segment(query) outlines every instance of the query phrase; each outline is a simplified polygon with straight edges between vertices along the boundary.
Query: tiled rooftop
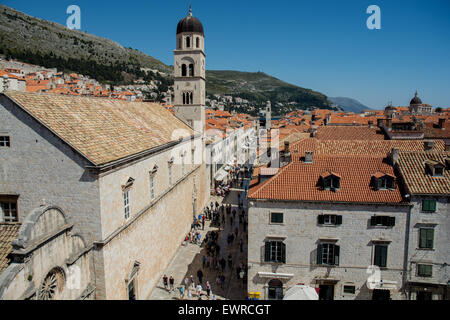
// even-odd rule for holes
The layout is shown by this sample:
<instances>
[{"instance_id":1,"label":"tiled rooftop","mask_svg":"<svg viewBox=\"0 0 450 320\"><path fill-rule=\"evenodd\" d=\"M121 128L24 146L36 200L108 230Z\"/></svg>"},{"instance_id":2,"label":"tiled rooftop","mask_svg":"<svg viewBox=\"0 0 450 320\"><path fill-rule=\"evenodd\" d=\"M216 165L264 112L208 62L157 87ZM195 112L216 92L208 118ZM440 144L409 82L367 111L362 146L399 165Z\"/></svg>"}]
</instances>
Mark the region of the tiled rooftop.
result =
<instances>
[{"instance_id":1,"label":"tiled rooftop","mask_svg":"<svg viewBox=\"0 0 450 320\"><path fill-rule=\"evenodd\" d=\"M445 168L443 177L433 177L426 169L426 161L431 160L442 164L446 167L446 158L450 158L450 152L406 152L399 152L399 160L398 164L401 175L409 193L414 194L438 194L450 196L450 170L446 169Z\"/></svg>"},{"instance_id":2,"label":"tiled rooftop","mask_svg":"<svg viewBox=\"0 0 450 320\"><path fill-rule=\"evenodd\" d=\"M39 121L49 128L62 139L69 144L93 163L97 165L103 164L129 156L166 144L179 138L171 136L177 128L192 136L193 131L179 119L174 116L165 108L157 104L138 102L132 102L114 99L87 97L75 97L60 95L25 93L14 91L10 91L5 94L17 103Z\"/></svg>"},{"instance_id":3,"label":"tiled rooftop","mask_svg":"<svg viewBox=\"0 0 450 320\"><path fill-rule=\"evenodd\" d=\"M310 138L302 140L291 145L290 147L293 160L297 160L305 155L305 151L312 151L316 155L362 155L385 156L392 151L393 148L410 151L424 151L425 145L424 140L375 140L371 141L349 140L327 140L321 141L315 138ZM445 151L445 142L442 140L435 140L434 151Z\"/></svg>"},{"instance_id":4,"label":"tiled rooftop","mask_svg":"<svg viewBox=\"0 0 450 320\"><path fill-rule=\"evenodd\" d=\"M12 243L11 245L12 240L16 239L18 235L19 227L20 229L20 224L6 224L0 223L0 274L7 268L10 262L7 257L12 250Z\"/></svg>"},{"instance_id":5,"label":"tiled rooftop","mask_svg":"<svg viewBox=\"0 0 450 320\"><path fill-rule=\"evenodd\" d=\"M383 172L390 175L394 175L393 168L387 163L383 157L375 156L338 156L322 155L315 156L312 164L305 163L302 161L297 161L293 162L281 169L277 175L249 190L249 199L263 199L278 200L301 201L322 201L368 203L387 203L396 204L404 202L399 189L397 185L395 190L376 190L371 186L372 176L378 172ZM336 191L322 190L320 183L320 176L325 172L331 172L335 175L341 177L340 185L340 189Z\"/></svg>"},{"instance_id":6,"label":"tiled rooftop","mask_svg":"<svg viewBox=\"0 0 450 320\"><path fill-rule=\"evenodd\" d=\"M375 127L371 128L364 126L322 126L317 128L316 138L320 140L384 140L384 135L379 128Z\"/></svg>"}]
</instances>

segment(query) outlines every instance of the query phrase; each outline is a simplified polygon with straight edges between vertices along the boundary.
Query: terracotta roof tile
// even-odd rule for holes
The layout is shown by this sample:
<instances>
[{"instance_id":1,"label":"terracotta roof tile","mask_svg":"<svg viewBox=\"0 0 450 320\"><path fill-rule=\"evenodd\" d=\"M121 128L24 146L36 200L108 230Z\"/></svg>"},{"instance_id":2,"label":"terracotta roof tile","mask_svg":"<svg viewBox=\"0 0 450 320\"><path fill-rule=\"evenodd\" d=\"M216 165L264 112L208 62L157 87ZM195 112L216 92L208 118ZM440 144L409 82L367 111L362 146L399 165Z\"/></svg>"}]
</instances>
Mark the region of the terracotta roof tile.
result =
<instances>
[{"instance_id":1,"label":"terracotta roof tile","mask_svg":"<svg viewBox=\"0 0 450 320\"><path fill-rule=\"evenodd\" d=\"M317 128L316 138L320 140L384 140L384 134L382 134L381 130L377 128L362 127L356 126L322 126Z\"/></svg>"},{"instance_id":2,"label":"terracotta roof tile","mask_svg":"<svg viewBox=\"0 0 450 320\"><path fill-rule=\"evenodd\" d=\"M6 224L0 223L0 274L9 266L10 261L7 257L12 250L12 243L11 245L12 240L16 239L18 235L20 224Z\"/></svg>"},{"instance_id":3,"label":"terracotta roof tile","mask_svg":"<svg viewBox=\"0 0 450 320\"><path fill-rule=\"evenodd\" d=\"M350 140L324 140L322 141L315 138L309 138L296 142L290 146L291 152L293 159L298 159L305 156L305 151L310 151L314 152L314 155L363 155L386 156L395 148L400 150L417 151L424 151L425 147L425 142L422 140L374 140L370 141ZM434 147L436 151L445 151L445 142L442 140L435 140L435 145Z\"/></svg>"},{"instance_id":4,"label":"terracotta roof tile","mask_svg":"<svg viewBox=\"0 0 450 320\"><path fill-rule=\"evenodd\" d=\"M5 94L17 103L30 114L92 162L97 165L103 164L142 152L178 139L180 137L172 137L173 132L177 129L182 129L190 135L194 134L191 129L162 106L156 104L139 102L131 102L122 100L90 97L76 97L61 95L24 93L16 91L10 91Z\"/></svg>"},{"instance_id":5,"label":"terracotta roof tile","mask_svg":"<svg viewBox=\"0 0 450 320\"><path fill-rule=\"evenodd\" d=\"M371 203L389 203L396 204L404 202L403 201L398 185L394 190L375 190L371 185L372 178L373 174L379 171L394 175L393 168L385 162L383 157L375 156L334 156L323 155L315 157L313 164L308 164L301 161L296 161L280 169L279 173L275 176L251 189L250 188L248 199L290 200L288 201L317 201ZM340 185L340 189L336 191L322 190L320 183L320 175L327 171L332 172L337 176L341 176Z\"/></svg>"},{"instance_id":6,"label":"terracotta roof tile","mask_svg":"<svg viewBox=\"0 0 450 320\"><path fill-rule=\"evenodd\" d=\"M399 152L399 160L398 164L399 170L407 189L410 194L438 194L450 196L450 171L448 168L444 170L444 175L441 177L433 177L426 169L426 162L430 160L435 162L439 162L446 165L445 158L450 158L450 152L405 152Z\"/></svg>"}]
</instances>

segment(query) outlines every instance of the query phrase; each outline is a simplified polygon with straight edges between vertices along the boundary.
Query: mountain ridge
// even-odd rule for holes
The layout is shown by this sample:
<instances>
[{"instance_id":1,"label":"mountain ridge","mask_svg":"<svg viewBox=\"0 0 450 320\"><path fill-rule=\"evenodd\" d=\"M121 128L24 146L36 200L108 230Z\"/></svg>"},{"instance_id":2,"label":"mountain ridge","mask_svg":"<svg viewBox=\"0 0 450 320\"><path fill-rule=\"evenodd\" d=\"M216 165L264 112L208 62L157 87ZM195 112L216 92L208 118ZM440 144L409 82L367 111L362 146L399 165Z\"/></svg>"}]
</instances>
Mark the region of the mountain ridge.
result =
<instances>
[{"instance_id":1,"label":"mountain ridge","mask_svg":"<svg viewBox=\"0 0 450 320\"><path fill-rule=\"evenodd\" d=\"M9 58L15 58L24 62L41 65L45 67L55 67L62 71L71 71L87 75L103 83L118 84L127 84L139 78L150 80L156 78L147 74L142 69L151 69L161 73L168 79L165 88L173 82L173 68L151 56L132 48L126 48L114 41L96 36L82 31L69 29L58 23L36 18L0 4L0 52ZM307 89L288 83L262 72L248 72L228 70L207 70L207 95L219 94L236 96L248 100L250 104L261 107L269 100L272 102L274 114L286 113L296 109L307 109L313 107L332 109L331 105L326 95L311 89ZM157 80L161 79L159 74Z\"/></svg>"}]
</instances>

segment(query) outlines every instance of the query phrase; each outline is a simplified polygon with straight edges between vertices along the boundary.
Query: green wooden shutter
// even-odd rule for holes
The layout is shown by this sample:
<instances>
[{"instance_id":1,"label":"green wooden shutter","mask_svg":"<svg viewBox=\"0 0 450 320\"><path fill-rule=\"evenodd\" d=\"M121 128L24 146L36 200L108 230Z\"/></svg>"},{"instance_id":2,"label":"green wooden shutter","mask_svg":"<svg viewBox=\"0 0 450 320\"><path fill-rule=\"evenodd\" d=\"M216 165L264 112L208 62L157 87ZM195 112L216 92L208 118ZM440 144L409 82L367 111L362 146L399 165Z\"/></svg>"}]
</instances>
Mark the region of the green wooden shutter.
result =
<instances>
[{"instance_id":1,"label":"green wooden shutter","mask_svg":"<svg viewBox=\"0 0 450 320\"><path fill-rule=\"evenodd\" d=\"M429 211L434 212L436 211L436 200L429 200Z\"/></svg>"},{"instance_id":2,"label":"green wooden shutter","mask_svg":"<svg viewBox=\"0 0 450 320\"><path fill-rule=\"evenodd\" d=\"M426 242L427 248L433 248L434 246L434 229L426 229L427 233L427 238L426 236L427 241Z\"/></svg>"},{"instance_id":3,"label":"green wooden shutter","mask_svg":"<svg viewBox=\"0 0 450 320\"><path fill-rule=\"evenodd\" d=\"M380 247L383 249L381 250L382 254L381 259L381 267L386 267L387 265L387 256L388 246L384 246L386 245Z\"/></svg>"},{"instance_id":4,"label":"green wooden shutter","mask_svg":"<svg viewBox=\"0 0 450 320\"><path fill-rule=\"evenodd\" d=\"M394 217L390 217L389 225L393 227L394 225L395 227L395 222L396 218Z\"/></svg>"},{"instance_id":5,"label":"green wooden shutter","mask_svg":"<svg viewBox=\"0 0 450 320\"><path fill-rule=\"evenodd\" d=\"M336 225L341 225L342 223L342 217L343 216L339 215L337 216L336 217Z\"/></svg>"},{"instance_id":6,"label":"green wooden shutter","mask_svg":"<svg viewBox=\"0 0 450 320\"><path fill-rule=\"evenodd\" d=\"M319 215L318 218L318 223L319 225L324 224L324 215Z\"/></svg>"},{"instance_id":7,"label":"green wooden shutter","mask_svg":"<svg viewBox=\"0 0 450 320\"><path fill-rule=\"evenodd\" d=\"M421 228L420 230L419 228L419 248L426 248L426 229Z\"/></svg>"},{"instance_id":8,"label":"green wooden shutter","mask_svg":"<svg viewBox=\"0 0 450 320\"><path fill-rule=\"evenodd\" d=\"M374 261L374 265L381 267L386 267L387 263L387 246L383 245L376 245L375 248L375 254Z\"/></svg>"},{"instance_id":9,"label":"green wooden shutter","mask_svg":"<svg viewBox=\"0 0 450 320\"><path fill-rule=\"evenodd\" d=\"M270 260L270 242L268 241L266 242L265 243L265 262L269 262Z\"/></svg>"},{"instance_id":10,"label":"green wooden shutter","mask_svg":"<svg viewBox=\"0 0 450 320\"><path fill-rule=\"evenodd\" d=\"M371 218L370 225L372 226L376 226L376 216L372 216Z\"/></svg>"},{"instance_id":11,"label":"green wooden shutter","mask_svg":"<svg viewBox=\"0 0 450 320\"><path fill-rule=\"evenodd\" d=\"M322 258L323 246L320 242L317 247L317 264L320 265L322 264Z\"/></svg>"},{"instance_id":12,"label":"green wooden shutter","mask_svg":"<svg viewBox=\"0 0 450 320\"><path fill-rule=\"evenodd\" d=\"M334 265L338 266L339 265L340 251L340 246L336 245L334 247Z\"/></svg>"}]
</instances>

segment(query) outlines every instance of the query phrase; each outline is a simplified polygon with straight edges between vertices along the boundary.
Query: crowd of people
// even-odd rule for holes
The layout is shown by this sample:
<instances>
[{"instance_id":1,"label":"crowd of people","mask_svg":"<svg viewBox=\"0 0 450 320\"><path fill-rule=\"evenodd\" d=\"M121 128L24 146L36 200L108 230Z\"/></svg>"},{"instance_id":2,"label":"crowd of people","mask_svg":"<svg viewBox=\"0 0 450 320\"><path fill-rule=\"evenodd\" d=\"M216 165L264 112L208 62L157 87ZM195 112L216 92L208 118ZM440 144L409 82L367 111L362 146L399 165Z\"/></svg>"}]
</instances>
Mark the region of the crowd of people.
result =
<instances>
[{"instance_id":1,"label":"crowd of people","mask_svg":"<svg viewBox=\"0 0 450 320\"><path fill-rule=\"evenodd\" d=\"M203 211L199 216L194 218L190 231L186 236L184 244L192 243L200 246L204 248L204 253L201 259L202 264L197 273L197 283L193 275L185 278L182 284L178 287L180 299L192 299L195 295L199 300L204 296L208 299L217 300L216 295L212 293L212 286L210 282L203 283L204 272L208 272L210 279L215 277L215 283L224 293L233 277L239 282L241 288L245 288L247 283L247 275L248 269L244 252L244 243L246 242L247 224L246 212L243 205L243 197L239 191L237 206L216 202L212 202ZM232 173L232 185L242 188L244 180L251 172L247 167L243 170L238 167ZM168 279L165 274L163 278L164 287L170 292L174 291L173 284L174 280L172 276ZM202 240L200 230L204 230L206 221L210 221L211 225L218 230L209 231ZM226 237L226 247L222 249L219 243L219 236ZM233 254L233 247L239 247L238 254ZM204 289L207 295L202 294ZM226 230L228 234L222 234Z\"/></svg>"}]
</instances>

